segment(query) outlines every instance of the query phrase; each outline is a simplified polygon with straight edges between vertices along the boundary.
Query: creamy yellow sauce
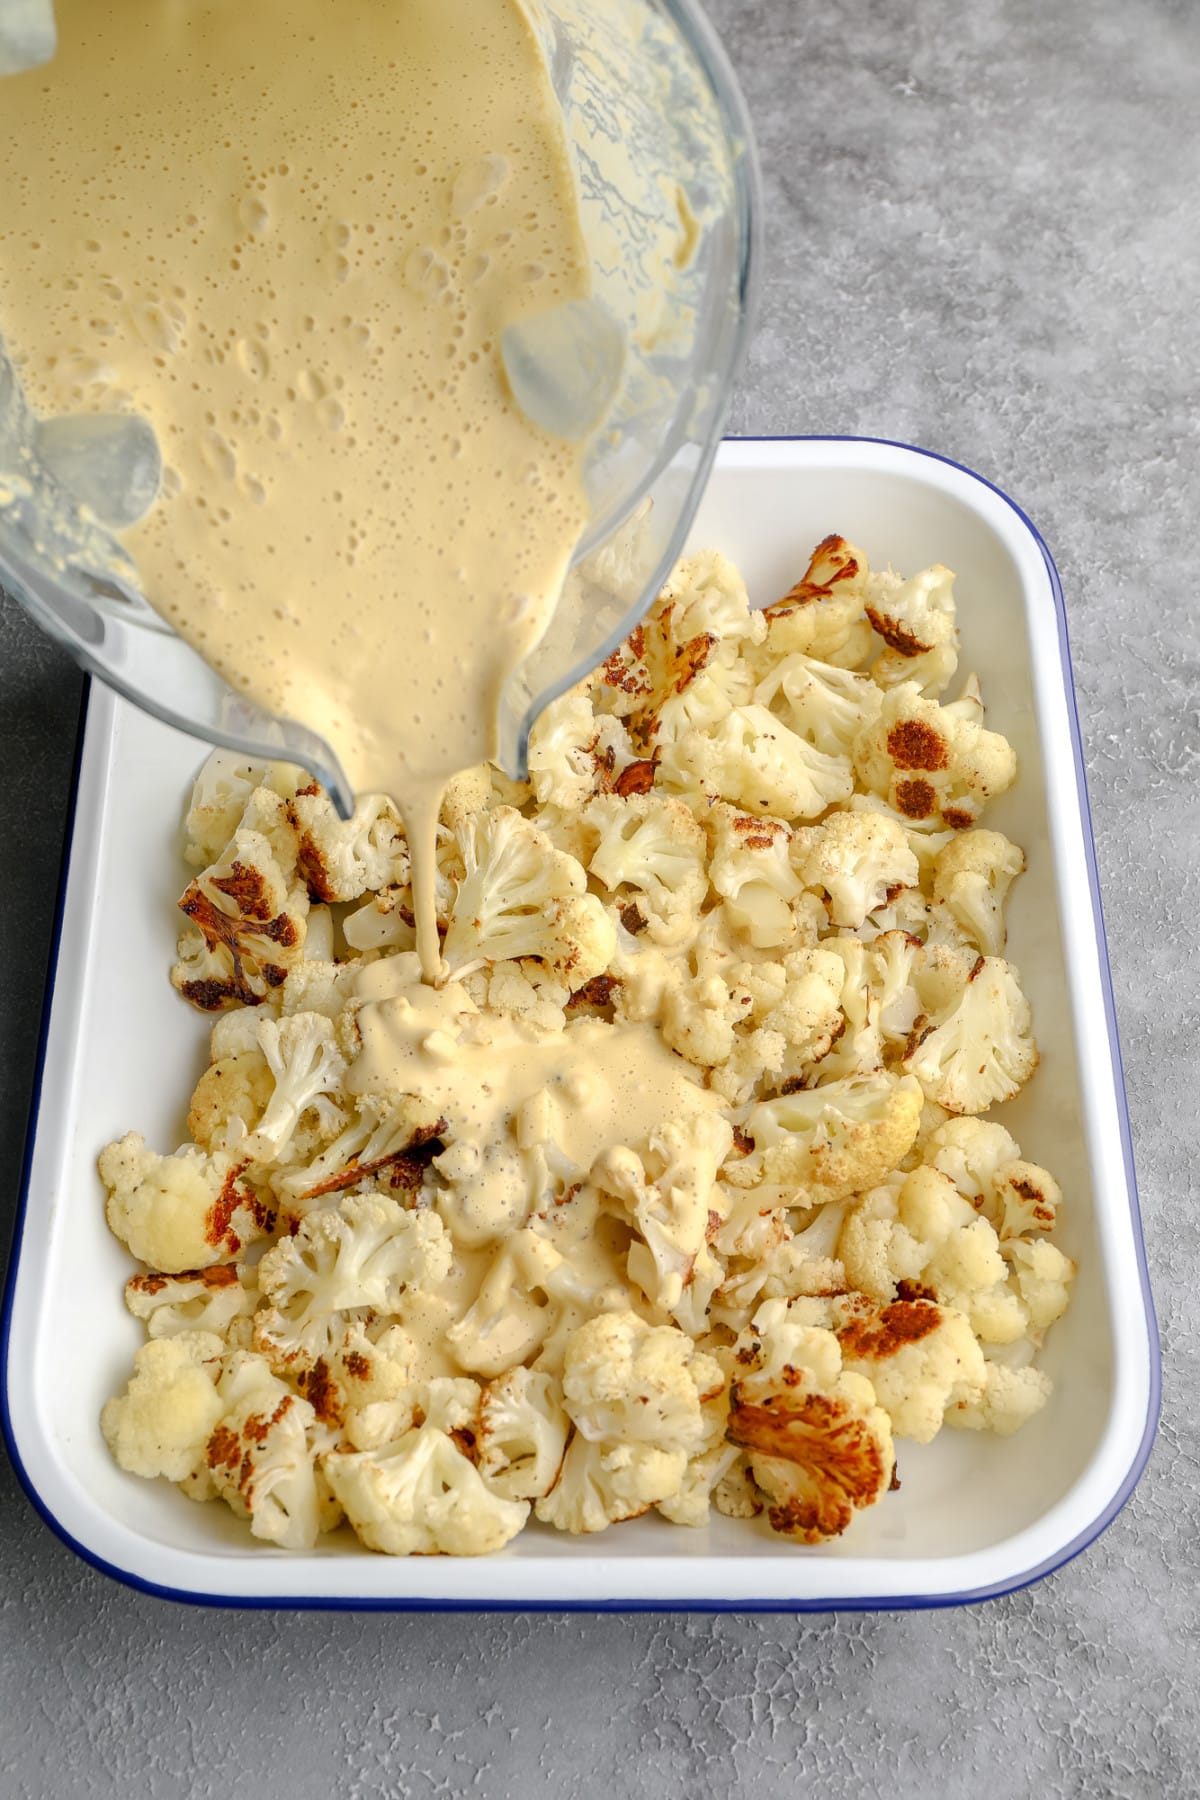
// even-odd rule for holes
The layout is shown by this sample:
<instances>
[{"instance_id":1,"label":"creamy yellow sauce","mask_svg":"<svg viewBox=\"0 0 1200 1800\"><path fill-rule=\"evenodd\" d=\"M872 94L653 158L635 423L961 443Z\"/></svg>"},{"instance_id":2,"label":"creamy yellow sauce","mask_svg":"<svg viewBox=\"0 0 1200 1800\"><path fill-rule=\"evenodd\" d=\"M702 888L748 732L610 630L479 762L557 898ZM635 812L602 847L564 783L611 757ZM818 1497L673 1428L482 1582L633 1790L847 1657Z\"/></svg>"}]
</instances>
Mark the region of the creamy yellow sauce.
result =
<instances>
[{"instance_id":1,"label":"creamy yellow sauce","mask_svg":"<svg viewBox=\"0 0 1200 1800\"><path fill-rule=\"evenodd\" d=\"M435 1164L442 1181L436 1205L455 1243L455 1268L437 1291L407 1297L401 1317L416 1343L421 1378L481 1366L470 1358L463 1364L453 1328L475 1297L498 1317L488 1339L489 1374L511 1366L540 1343L538 1300L539 1252L568 1257L572 1282L584 1290L611 1289L619 1305L629 1304L624 1265L629 1236L588 1212L578 1229L562 1196L585 1182L597 1159L615 1145L644 1144L668 1121L683 1124L720 1112L720 1098L700 1084L698 1072L667 1048L655 1025L578 1019L561 1032L543 1031L514 1018L482 1012L456 980L437 989L418 982L414 956L398 954L364 966L355 977L356 1019L361 1045L346 1077L346 1091L357 1096L412 1096L426 1122L444 1121L448 1150ZM545 1236L521 1246L525 1225L541 1209Z\"/></svg>"},{"instance_id":2,"label":"creamy yellow sauce","mask_svg":"<svg viewBox=\"0 0 1200 1800\"><path fill-rule=\"evenodd\" d=\"M439 797L448 776L493 754L499 691L545 629L586 515L578 448L534 426L510 397L499 351L505 328L590 294L590 275L564 127L537 37L519 0L58 0L59 50L49 66L3 81L0 145L0 326L35 409L44 415L135 410L153 423L166 463L159 501L125 537L148 599L227 681L272 712L304 723L329 741L356 790L390 793L407 821L414 857L420 953L427 978L438 972L431 849Z\"/></svg>"}]
</instances>

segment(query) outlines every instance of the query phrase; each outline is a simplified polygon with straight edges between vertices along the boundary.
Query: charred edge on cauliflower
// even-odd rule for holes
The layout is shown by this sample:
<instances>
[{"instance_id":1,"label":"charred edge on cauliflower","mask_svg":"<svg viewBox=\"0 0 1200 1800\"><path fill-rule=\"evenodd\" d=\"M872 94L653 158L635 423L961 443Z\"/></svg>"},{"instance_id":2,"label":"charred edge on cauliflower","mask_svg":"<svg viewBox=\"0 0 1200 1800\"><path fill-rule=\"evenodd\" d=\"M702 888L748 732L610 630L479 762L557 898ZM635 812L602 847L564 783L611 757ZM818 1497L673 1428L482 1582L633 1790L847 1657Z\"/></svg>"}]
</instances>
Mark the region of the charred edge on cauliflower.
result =
<instances>
[{"instance_id":1,"label":"charred edge on cauliflower","mask_svg":"<svg viewBox=\"0 0 1200 1800\"><path fill-rule=\"evenodd\" d=\"M941 818L948 828L957 831L963 831L971 829L976 823L975 816L961 808L942 808Z\"/></svg>"},{"instance_id":2,"label":"charred edge on cauliflower","mask_svg":"<svg viewBox=\"0 0 1200 1800\"><path fill-rule=\"evenodd\" d=\"M240 1279L237 1268L233 1264L221 1263L203 1269L185 1270L174 1274L146 1273L136 1274L127 1281L125 1289L151 1296L156 1295L171 1283L198 1283L206 1288L215 1290L238 1284ZM1024 1187L1017 1190L1025 1193Z\"/></svg>"},{"instance_id":3,"label":"charred edge on cauliflower","mask_svg":"<svg viewBox=\"0 0 1200 1800\"><path fill-rule=\"evenodd\" d=\"M802 606L831 597L837 584L852 580L859 574L859 564L850 553L846 541L837 534L830 534L813 551L805 574L780 601L765 609L768 619L784 616ZM833 565L833 571L823 583L814 579L814 569L825 560Z\"/></svg>"},{"instance_id":4,"label":"charred edge on cauliflower","mask_svg":"<svg viewBox=\"0 0 1200 1800\"><path fill-rule=\"evenodd\" d=\"M731 1410L726 1435L729 1441L757 1454L796 1464L812 1472L817 1493L768 1506L768 1519L776 1531L812 1542L841 1534L853 1520L856 1510L873 1502L883 1484L885 1463L880 1444L865 1423L838 1401L818 1393L799 1394L793 1391L771 1396L761 1403L745 1400L739 1383L731 1389ZM783 1370L784 1379L803 1379L795 1370Z\"/></svg>"},{"instance_id":5,"label":"charred edge on cauliflower","mask_svg":"<svg viewBox=\"0 0 1200 1800\"><path fill-rule=\"evenodd\" d=\"M620 918L623 928L631 935L636 936L646 929L648 922L646 917L635 902L630 902L620 908Z\"/></svg>"},{"instance_id":6,"label":"charred edge on cauliflower","mask_svg":"<svg viewBox=\"0 0 1200 1800\"><path fill-rule=\"evenodd\" d=\"M657 765L657 758L651 758L632 762L618 775L613 785L613 793L622 798L648 793L653 787Z\"/></svg>"},{"instance_id":7,"label":"charred edge on cauliflower","mask_svg":"<svg viewBox=\"0 0 1200 1800\"><path fill-rule=\"evenodd\" d=\"M234 1230L232 1222L236 1212L241 1209L247 1211L259 1229L265 1232L271 1228L273 1214L249 1188L238 1184L238 1178L247 1165L243 1163L233 1167L226 1177L217 1199L205 1214L204 1240L214 1247L235 1254L242 1249L242 1240Z\"/></svg>"},{"instance_id":8,"label":"charred edge on cauliflower","mask_svg":"<svg viewBox=\"0 0 1200 1800\"><path fill-rule=\"evenodd\" d=\"M868 618L874 630L889 647L905 658L913 658L932 649L933 645L922 641L895 618L868 604L865 609Z\"/></svg>"},{"instance_id":9,"label":"charred edge on cauliflower","mask_svg":"<svg viewBox=\"0 0 1200 1800\"><path fill-rule=\"evenodd\" d=\"M258 1006L268 990L280 986L286 979L288 969L270 961L253 941L256 937L285 950L294 948L300 938L295 921L286 913L264 917L261 908L266 905L261 874L235 861L230 877L216 879L213 884L235 901L239 911L227 914L193 881L178 902L180 910L197 926L210 952L224 947L233 965L230 976L205 978L184 982L181 991L189 1001L204 1011L219 1011L234 1003ZM264 985L262 993L252 984L256 974Z\"/></svg>"},{"instance_id":10,"label":"charred edge on cauliflower","mask_svg":"<svg viewBox=\"0 0 1200 1800\"><path fill-rule=\"evenodd\" d=\"M354 1160L343 1170L306 1191L301 1198L308 1200L322 1197L330 1193L346 1189L386 1168L390 1169L389 1186L394 1190L413 1193L421 1186L426 1171L434 1158L446 1149L442 1136L448 1128L447 1121L443 1116L431 1126L418 1127L404 1148L363 1163Z\"/></svg>"},{"instance_id":11,"label":"charred edge on cauliflower","mask_svg":"<svg viewBox=\"0 0 1200 1800\"><path fill-rule=\"evenodd\" d=\"M930 1294L927 1298L905 1298L888 1305L879 1314L862 1318L852 1318L835 1330L844 1353L858 1359L883 1359L893 1355L906 1346L919 1342L941 1326L943 1315Z\"/></svg>"},{"instance_id":12,"label":"charred edge on cauliflower","mask_svg":"<svg viewBox=\"0 0 1200 1800\"><path fill-rule=\"evenodd\" d=\"M341 1426L343 1419L340 1393L325 1359L320 1357L310 1368L298 1370L293 1377L302 1395L312 1407L318 1421L333 1426ZM362 1361L369 1372L367 1360L358 1355L357 1360ZM346 1359L347 1368L351 1359L356 1353L351 1353Z\"/></svg>"},{"instance_id":13,"label":"charred edge on cauliflower","mask_svg":"<svg viewBox=\"0 0 1200 1800\"><path fill-rule=\"evenodd\" d=\"M614 992L620 984L617 977L607 974L601 974L593 977L580 988L570 995L567 1005L568 1014L577 1013L585 1009L606 1010L611 1008Z\"/></svg>"}]
</instances>

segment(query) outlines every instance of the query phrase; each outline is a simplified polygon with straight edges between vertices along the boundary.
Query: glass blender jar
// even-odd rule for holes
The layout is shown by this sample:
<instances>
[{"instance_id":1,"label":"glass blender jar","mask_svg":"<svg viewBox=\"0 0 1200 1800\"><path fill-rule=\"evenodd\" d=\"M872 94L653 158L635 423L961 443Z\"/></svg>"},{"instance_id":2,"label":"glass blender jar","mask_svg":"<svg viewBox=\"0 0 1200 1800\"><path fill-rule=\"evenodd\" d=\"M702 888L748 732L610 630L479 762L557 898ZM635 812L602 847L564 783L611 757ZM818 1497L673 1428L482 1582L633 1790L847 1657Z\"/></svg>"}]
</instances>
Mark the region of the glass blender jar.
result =
<instances>
[{"instance_id":1,"label":"glass blender jar","mask_svg":"<svg viewBox=\"0 0 1200 1800\"><path fill-rule=\"evenodd\" d=\"M593 298L506 334L501 350L515 398L538 424L586 442L585 481L591 514L549 629L504 688L497 721L498 758L512 776L524 775L530 728L544 706L601 661L644 614L681 547L707 479L751 323L758 267L759 177L746 110L722 48L693 0L525 0L564 116L579 187L581 219L592 260ZM355 798L329 745L299 722L273 717L231 690L149 605L119 535L153 505L161 470L159 448L148 422L125 411L39 420L29 407L0 337L0 584L86 669L170 725L253 758L293 760L320 779L346 817ZM45 59L53 46L45 0L0 0L0 72Z\"/></svg>"}]
</instances>

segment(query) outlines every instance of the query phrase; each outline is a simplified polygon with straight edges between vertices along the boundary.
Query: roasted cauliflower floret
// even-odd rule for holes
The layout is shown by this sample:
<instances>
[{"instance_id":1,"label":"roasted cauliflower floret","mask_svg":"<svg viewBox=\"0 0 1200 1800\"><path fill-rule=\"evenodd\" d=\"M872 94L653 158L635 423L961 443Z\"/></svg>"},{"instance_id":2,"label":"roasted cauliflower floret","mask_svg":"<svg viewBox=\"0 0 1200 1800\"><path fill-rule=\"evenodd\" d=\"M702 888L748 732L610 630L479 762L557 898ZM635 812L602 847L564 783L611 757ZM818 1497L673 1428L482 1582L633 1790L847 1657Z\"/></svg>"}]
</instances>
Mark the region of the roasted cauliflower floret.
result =
<instances>
[{"instance_id":1,"label":"roasted cauliflower floret","mask_svg":"<svg viewBox=\"0 0 1200 1800\"><path fill-rule=\"evenodd\" d=\"M592 799L583 815L585 824L598 840L588 863L589 872L612 894L622 890L621 899L636 902L650 940L671 945L693 934L709 883L705 863L706 842L704 832L689 809L679 800L665 795L645 794L622 798L614 794Z\"/></svg>"},{"instance_id":2,"label":"roasted cauliflower floret","mask_svg":"<svg viewBox=\"0 0 1200 1800\"><path fill-rule=\"evenodd\" d=\"M125 1303L130 1312L145 1323L150 1339L180 1335L185 1332L206 1332L225 1340L236 1325L244 1325L252 1316L258 1301L256 1272L246 1266L221 1263L206 1268L169 1274L145 1273L132 1276L125 1285Z\"/></svg>"},{"instance_id":3,"label":"roasted cauliflower floret","mask_svg":"<svg viewBox=\"0 0 1200 1800\"><path fill-rule=\"evenodd\" d=\"M938 853L933 866L932 900L948 908L967 939L985 956L1001 956L1007 937L1004 915L1005 900L1013 881L1025 870L1025 854L1001 833L989 830L969 830L956 836Z\"/></svg>"},{"instance_id":4,"label":"roasted cauliflower floret","mask_svg":"<svg viewBox=\"0 0 1200 1800\"><path fill-rule=\"evenodd\" d=\"M368 1313L396 1314L407 1285L436 1286L449 1272L453 1251L440 1217L430 1210L409 1211L395 1201L378 1194L343 1197L339 1205L308 1213L293 1236L281 1240L263 1258L257 1271L263 1303L255 1322L255 1345L281 1373L313 1365L318 1358L332 1354L350 1317L364 1318Z\"/></svg>"},{"instance_id":5,"label":"roasted cauliflower floret","mask_svg":"<svg viewBox=\"0 0 1200 1800\"><path fill-rule=\"evenodd\" d=\"M845 1370L835 1333L803 1322L805 1302L799 1302L800 1317L791 1318L787 1300L766 1301L732 1352L731 1404L726 1434L730 1442L746 1450L753 1479L768 1497L768 1518L773 1530L811 1544L842 1534L858 1512L878 1501L888 1490L894 1467L892 1432L887 1413L876 1402L871 1381Z\"/></svg>"},{"instance_id":6,"label":"roasted cauliflower floret","mask_svg":"<svg viewBox=\"0 0 1200 1800\"><path fill-rule=\"evenodd\" d=\"M829 756L850 756L856 736L879 715L882 705L882 693L871 677L797 653L774 663L758 683L753 696L755 703L775 711L791 729Z\"/></svg>"},{"instance_id":7,"label":"roasted cauliflower floret","mask_svg":"<svg viewBox=\"0 0 1200 1800\"><path fill-rule=\"evenodd\" d=\"M203 1468L208 1438L224 1410L216 1388L225 1347L219 1337L208 1331L184 1331L145 1343L134 1354L134 1371L124 1394L107 1401L101 1415L101 1430L116 1461L124 1470L148 1478L162 1476L180 1483Z\"/></svg>"},{"instance_id":8,"label":"roasted cauliflower floret","mask_svg":"<svg viewBox=\"0 0 1200 1800\"><path fill-rule=\"evenodd\" d=\"M311 1405L292 1392L258 1355L235 1351L218 1385L222 1412L207 1442L205 1460L213 1487L238 1515L248 1519L252 1535L291 1549L311 1549L321 1532L334 1528L341 1516L316 1461L326 1441Z\"/></svg>"},{"instance_id":9,"label":"roasted cauliflower floret","mask_svg":"<svg viewBox=\"0 0 1200 1800\"><path fill-rule=\"evenodd\" d=\"M984 1112L991 1104L1013 1098L1036 1070L1039 1055L1032 1034L1032 1013L1010 964L998 958L977 957L962 980L963 960L950 953L939 958L926 951L915 967L913 984L923 1008L910 1035L903 1067L918 1079L927 1098L955 1114Z\"/></svg>"},{"instance_id":10,"label":"roasted cauliflower floret","mask_svg":"<svg viewBox=\"0 0 1200 1800\"><path fill-rule=\"evenodd\" d=\"M586 892L586 875L576 859L557 849L516 811L502 805L479 818L466 820L457 834L466 873L456 896L443 949L448 971L459 977L485 962L538 957L575 988L606 969L615 948L615 928L598 898Z\"/></svg>"},{"instance_id":11,"label":"roasted cauliflower floret","mask_svg":"<svg viewBox=\"0 0 1200 1800\"><path fill-rule=\"evenodd\" d=\"M865 554L842 538L831 534L816 547L804 574L782 599L764 609L767 626L766 651L773 657L798 653L825 659L844 648L857 622L862 619L869 571Z\"/></svg>"},{"instance_id":12,"label":"roasted cauliflower floret","mask_svg":"<svg viewBox=\"0 0 1200 1800\"><path fill-rule=\"evenodd\" d=\"M419 1554L483 1555L499 1550L521 1530L529 1514L528 1503L507 1498L487 1483L460 1443L465 1443L463 1415L454 1392L446 1403L441 1389L457 1390L464 1385L456 1381L434 1381L410 1390L411 1402L388 1409L396 1434L366 1449L328 1454L323 1465L328 1482L360 1540L370 1549L396 1555Z\"/></svg>"},{"instance_id":13,"label":"roasted cauliflower floret","mask_svg":"<svg viewBox=\"0 0 1200 1800\"><path fill-rule=\"evenodd\" d=\"M921 1092L915 1081L881 1075L792 1092L753 1107L744 1127L755 1148L747 1157L726 1165L725 1179L738 1187L779 1186L796 1194L793 1204L817 1205L868 1189L901 1161L916 1135L921 1109Z\"/></svg>"},{"instance_id":14,"label":"roasted cauliflower floret","mask_svg":"<svg viewBox=\"0 0 1200 1800\"><path fill-rule=\"evenodd\" d=\"M937 697L950 682L958 665L958 634L955 622L954 573L941 565L935 565L906 580L891 571L873 573L867 585L866 612L872 626L888 647L870 669L876 684L885 689L903 682L915 682L926 695Z\"/></svg>"},{"instance_id":15,"label":"roasted cauliflower floret","mask_svg":"<svg viewBox=\"0 0 1200 1800\"><path fill-rule=\"evenodd\" d=\"M840 1344L844 1367L869 1378L880 1406L888 1413L894 1434L924 1443L933 1440L950 1408L979 1400L986 1380L983 1354L964 1314L922 1298L897 1300L881 1307L859 1295L849 1294L822 1302Z\"/></svg>"},{"instance_id":16,"label":"roasted cauliflower floret","mask_svg":"<svg viewBox=\"0 0 1200 1800\"><path fill-rule=\"evenodd\" d=\"M793 857L803 886L826 894L830 920L835 927L861 927L868 913L891 902L900 890L917 885L919 878L918 863L899 824L881 815L836 811L798 838Z\"/></svg>"},{"instance_id":17,"label":"roasted cauliflower floret","mask_svg":"<svg viewBox=\"0 0 1200 1800\"><path fill-rule=\"evenodd\" d=\"M569 1426L558 1381L549 1374L519 1367L486 1384L481 1395L477 1443L479 1471L492 1490L511 1500L533 1501L546 1495L558 1479L565 1453Z\"/></svg>"},{"instance_id":18,"label":"roasted cauliflower floret","mask_svg":"<svg viewBox=\"0 0 1200 1800\"><path fill-rule=\"evenodd\" d=\"M903 1178L868 1192L848 1210L837 1249L852 1287L885 1302L916 1290L966 1315L976 1336L985 1344L1008 1344L1026 1338L1035 1343L1065 1308L1074 1265L1046 1240L1013 1239L1002 1246L994 1229L938 1170L920 1166Z\"/></svg>"},{"instance_id":19,"label":"roasted cauliflower floret","mask_svg":"<svg viewBox=\"0 0 1200 1800\"><path fill-rule=\"evenodd\" d=\"M789 855L793 833L784 821L759 814L748 815L720 801L709 810L704 820L712 847L707 879L724 901L727 919L747 936L752 948L789 948L797 939L797 923L790 904L801 891L801 882L792 867Z\"/></svg>"},{"instance_id":20,"label":"roasted cauliflower floret","mask_svg":"<svg viewBox=\"0 0 1200 1800\"><path fill-rule=\"evenodd\" d=\"M225 1152L206 1153L190 1145L168 1156L150 1151L139 1134L131 1132L101 1152L97 1168L108 1192L107 1217L110 1228L138 1259L157 1271L174 1274L234 1259L246 1245L265 1235L270 1222L270 1210L244 1178L246 1165Z\"/></svg>"},{"instance_id":21,"label":"roasted cauliflower floret","mask_svg":"<svg viewBox=\"0 0 1200 1800\"><path fill-rule=\"evenodd\" d=\"M370 890L377 890L393 884L406 885L409 880L409 857L402 824L392 802L381 794L359 798L350 820L340 820L327 793L314 782L297 792L289 803L289 815L297 834L297 868L312 901L328 903L354 901Z\"/></svg>"},{"instance_id":22,"label":"roasted cauliflower floret","mask_svg":"<svg viewBox=\"0 0 1200 1800\"><path fill-rule=\"evenodd\" d=\"M240 827L219 859L191 882L178 904L190 923L179 939L180 959L170 972L173 985L200 1010L216 1012L232 1005L256 1005L284 982L289 968L302 955L309 901L305 887L291 884L287 871L278 862L268 838L258 831Z\"/></svg>"},{"instance_id":23,"label":"roasted cauliflower floret","mask_svg":"<svg viewBox=\"0 0 1200 1800\"><path fill-rule=\"evenodd\" d=\"M749 704L733 707L712 729L687 731L665 748L659 765L661 785L704 804L721 798L746 811L774 815L785 820L816 818L831 805L846 801L853 790L853 778L848 758L826 755L789 728L765 707Z\"/></svg>"},{"instance_id":24,"label":"roasted cauliflower floret","mask_svg":"<svg viewBox=\"0 0 1200 1800\"><path fill-rule=\"evenodd\" d=\"M251 1133L267 1106L275 1086L270 1068L256 1042L254 1046L232 1051L215 1059L201 1078L194 1091L188 1115L188 1129L196 1144L208 1151L236 1148Z\"/></svg>"},{"instance_id":25,"label":"roasted cauliflower floret","mask_svg":"<svg viewBox=\"0 0 1200 1800\"><path fill-rule=\"evenodd\" d=\"M933 818L956 830L974 826L988 800L1008 790L1016 776L1016 756L1006 739L964 716L958 702L946 707L924 697L916 683L905 681L886 694L879 717L860 732L853 747L854 768L864 785L886 800L895 811L916 822Z\"/></svg>"}]
</instances>

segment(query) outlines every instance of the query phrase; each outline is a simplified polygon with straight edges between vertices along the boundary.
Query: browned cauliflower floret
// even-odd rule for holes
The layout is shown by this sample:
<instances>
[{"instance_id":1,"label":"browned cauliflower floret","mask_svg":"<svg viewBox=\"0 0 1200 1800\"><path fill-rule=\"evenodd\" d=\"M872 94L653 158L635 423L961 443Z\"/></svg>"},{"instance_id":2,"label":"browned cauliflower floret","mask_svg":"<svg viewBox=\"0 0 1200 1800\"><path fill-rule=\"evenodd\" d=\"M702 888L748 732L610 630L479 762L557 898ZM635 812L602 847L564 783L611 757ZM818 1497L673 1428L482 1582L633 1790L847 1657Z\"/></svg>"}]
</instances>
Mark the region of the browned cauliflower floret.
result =
<instances>
[{"instance_id":1,"label":"browned cauliflower floret","mask_svg":"<svg viewBox=\"0 0 1200 1800\"><path fill-rule=\"evenodd\" d=\"M903 1067L918 1079L927 1098L955 1114L982 1112L995 1103L1013 1098L1036 1071L1039 1055L1032 1034L1032 1013L1011 965L1002 959L927 948L915 962L912 983L922 1008L909 1035Z\"/></svg>"},{"instance_id":2,"label":"browned cauliflower floret","mask_svg":"<svg viewBox=\"0 0 1200 1800\"><path fill-rule=\"evenodd\" d=\"M764 609L767 622L766 653L772 658L799 652L815 658L827 658L845 646L856 623L862 618L869 570L864 552L833 534L816 546L804 575L782 599Z\"/></svg>"},{"instance_id":3,"label":"browned cauliflower floret","mask_svg":"<svg viewBox=\"0 0 1200 1800\"><path fill-rule=\"evenodd\" d=\"M915 1136L921 1113L921 1092L915 1081L882 1075L794 1092L754 1106L744 1127L754 1147L750 1154L726 1165L725 1179L739 1187L776 1186L795 1193L795 1204L817 1205L863 1191L882 1179L904 1157Z\"/></svg>"},{"instance_id":4,"label":"browned cauliflower floret","mask_svg":"<svg viewBox=\"0 0 1200 1800\"><path fill-rule=\"evenodd\" d=\"M1016 776L1016 756L1006 739L977 723L975 706L960 701L944 706L923 696L916 682L904 682L886 695L879 717L860 732L853 749L854 766L861 781L901 814L915 821L937 818L947 827L963 830L975 824L987 801L1009 789Z\"/></svg>"},{"instance_id":5,"label":"browned cauliflower floret","mask_svg":"<svg viewBox=\"0 0 1200 1800\"><path fill-rule=\"evenodd\" d=\"M256 1005L285 981L289 968L302 954L310 902L304 886L293 885L262 832L239 827L222 857L191 882L178 904L192 925L179 938L180 959L171 971L172 984L200 1010L215 1011L235 1005Z\"/></svg>"},{"instance_id":6,"label":"browned cauliflower floret","mask_svg":"<svg viewBox=\"0 0 1200 1800\"><path fill-rule=\"evenodd\" d=\"M170 1274L200 1269L235 1258L246 1245L265 1235L272 1219L268 1207L245 1179L245 1165L226 1152L208 1154L190 1145L171 1155L159 1155L148 1149L140 1134L132 1132L105 1148L98 1160L99 1173L108 1192L107 1215L109 1226L134 1256L154 1270Z\"/></svg>"},{"instance_id":7,"label":"browned cauliflower floret","mask_svg":"<svg viewBox=\"0 0 1200 1800\"><path fill-rule=\"evenodd\" d=\"M327 793L314 782L299 790L289 803L289 814L297 835L297 870L313 902L346 902L390 884L406 885L409 878L409 859L402 824L392 802L380 794L360 798L350 819L340 820Z\"/></svg>"},{"instance_id":8,"label":"browned cauliflower floret","mask_svg":"<svg viewBox=\"0 0 1200 1800\"><path fill-rule=\"evenodd\" d=\"M879 1501L888 1490L894 1469L892 1434L887 1413L877 1404L870 1380L844 1370L838 1339L831 1331L802 1322L805 1302L799 1302L800 1316L792 1318L787 1300L766 1301L732 1353L731 1403L727 1429L728 1440L746 1450L753 1479L769 1498L768 1517L773 1530L811 1544L842 1534L858 1512Z\"/></svg>"},{"instance_id":9,"label":"browned cauliflower floret","mask_svg":"<svg viewBox=\"0 0 1200 1800\"><path fill-rule=\"evenodd\" d=\"M902 682L916 682L924 693L935 696L941 693L955 673L958 662L958 634L955 622L954 574L942 565L935 565L906 580L889 570L871 575L866 602L867 617L887 648L870 669L875 682L885 689Z\"/></svg>"}]
</instances>

